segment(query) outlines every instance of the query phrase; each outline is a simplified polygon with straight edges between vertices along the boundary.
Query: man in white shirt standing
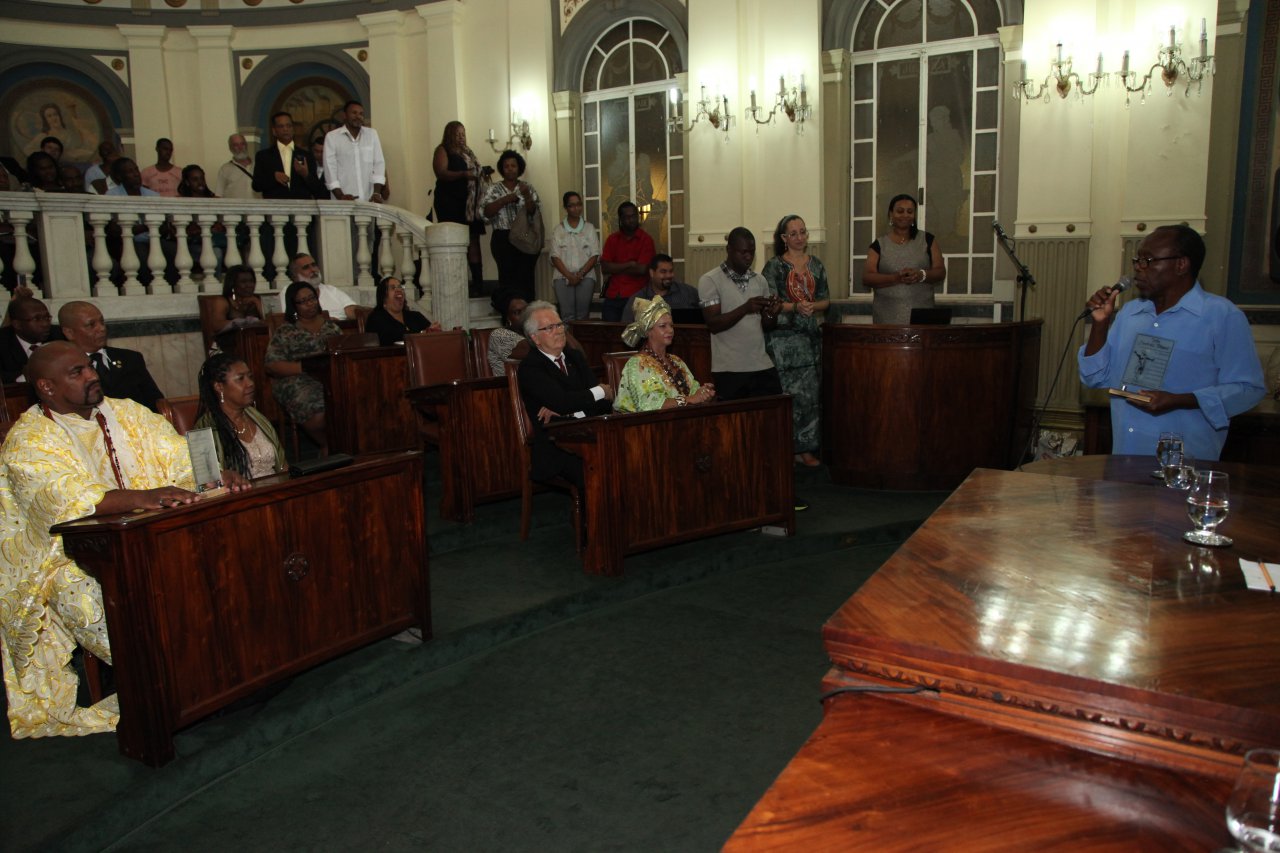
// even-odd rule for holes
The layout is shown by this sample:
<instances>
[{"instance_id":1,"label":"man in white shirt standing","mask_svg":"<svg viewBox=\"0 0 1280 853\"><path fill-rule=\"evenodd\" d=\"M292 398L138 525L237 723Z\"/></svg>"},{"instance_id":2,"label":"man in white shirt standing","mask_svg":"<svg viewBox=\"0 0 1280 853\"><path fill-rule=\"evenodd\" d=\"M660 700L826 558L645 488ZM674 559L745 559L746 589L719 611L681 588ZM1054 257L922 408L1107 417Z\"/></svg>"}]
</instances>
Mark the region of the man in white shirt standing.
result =
<instances>
[{"instance_id":1,"label":"man in white shirt standing","mask_svg":"<svg viewBox=\"0 0 1280 853\"><path fill-rule=\"evenodd\" d=\"M324 166L325 184L336 200L362 200L380 203L384 202L386 174L384 156L378 135L373 129L364 127L364 106L358 101L349 101L345 106L345 124L326 134L324 148Z\"/></svg>"}]
</instances>

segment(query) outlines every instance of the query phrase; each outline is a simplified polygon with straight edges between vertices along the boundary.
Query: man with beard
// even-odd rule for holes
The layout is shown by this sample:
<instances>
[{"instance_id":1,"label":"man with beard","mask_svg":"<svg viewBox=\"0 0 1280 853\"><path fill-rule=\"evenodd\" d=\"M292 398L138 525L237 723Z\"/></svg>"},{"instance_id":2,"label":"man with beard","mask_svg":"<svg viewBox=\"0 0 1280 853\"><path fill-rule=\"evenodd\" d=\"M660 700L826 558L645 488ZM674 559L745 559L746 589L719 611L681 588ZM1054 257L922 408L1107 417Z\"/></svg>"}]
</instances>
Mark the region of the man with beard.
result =
<instances>
[{"instance_id":1,"label":"man with beard","mask_svg":"<svg viewBox=\"0 0 1280 853\"><path fill-rule=\"evenodd\" d=\"M320 302L320 307L336 320L356 317L356 304L347 294L337 287L323 283L320 269L313 257L304 253L295 255L291 261L288 270L290 282L306 282L315 288ZM284 306L285 293L281 293L281 309L283 313L289 313Z\"/></svg>"},{"instance_id":2,"label":"man with beard","mask_svg":"<svg viewBox=\"0 0 1280 853\"><path fill-rule=\"evenodd\" d=\"M100 310L90 302L72 301L63 305L59 312L59 322L64 336L89 358L107 396L114 398L127 398L155 412L158 400L164 396L151 376L141 353L127 349L107 346L108 335L105 320Z\"/></svg>"},{"instance_id":3,"label":"man with beard","mask_svg":"<svg viewBox=\"0 0 1280 853\"><path fill-rule=\"evenodd\" d=\"M386 170L382 147L376 130L364 126L365 114L363 105L357 101L350 101L344 106L345 124L326 134L324 146L324 163L325 185L335 199L380 202L385 201Z\"/></svg>"},{"instance_id":4,"label":"man with beard","mask_svg":"<svg viewBox=\"0 0 1280 853\"><path fill-rule=\"evenodd\" d=\"M252 183L253 179L253 161L247 150L247 142L243 134L235 133L228 138L228 147L232 158L220 167L215 180L214 192L218 197L226 199L254 199L262 197L260 193L254 191Z\"/></svg>"},{"instance_id":5,"label":"man with beard","mask_svg":"<svg viewBox=\"0 0 1280 853\"><path fill-rule=\"evenodd\" d=\"M198 501L187 444L163 418L130 401L105 398L100 380L82 349L70 342L50 342L37 350L26 365L26 377L39 401L18 418L0 452L0 552L0 648L11 732L14 738L85 734L114 730L120 715L114 695L88 708L75 705L78 681L70 660L77 644L109 664L112 660L100 586L65 555L60 537L48 534L53 525L87 516L176 507ZM224 481L236 491L247 486L234 472L224 472Z\"/></svg>"}]
</instances>

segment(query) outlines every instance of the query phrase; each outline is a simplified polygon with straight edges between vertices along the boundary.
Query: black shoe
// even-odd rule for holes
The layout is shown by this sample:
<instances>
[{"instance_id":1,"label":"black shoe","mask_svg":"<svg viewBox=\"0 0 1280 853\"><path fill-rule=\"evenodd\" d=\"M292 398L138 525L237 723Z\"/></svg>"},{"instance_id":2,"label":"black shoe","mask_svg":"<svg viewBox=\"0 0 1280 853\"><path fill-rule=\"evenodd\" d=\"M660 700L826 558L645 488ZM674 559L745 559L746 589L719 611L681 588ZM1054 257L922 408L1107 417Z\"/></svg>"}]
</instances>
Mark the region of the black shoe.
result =
<instances>
[{"instance_id":1,"label":"black shoe","mask_svg":"<svg viewBox=\"0 0 1280 853\"><path fill-rule=\"evenodd\" d=\"M808 510L810 507L809 503L800 497L794 497L794 510L798 512Z\"/></svg>"}]
</instances>

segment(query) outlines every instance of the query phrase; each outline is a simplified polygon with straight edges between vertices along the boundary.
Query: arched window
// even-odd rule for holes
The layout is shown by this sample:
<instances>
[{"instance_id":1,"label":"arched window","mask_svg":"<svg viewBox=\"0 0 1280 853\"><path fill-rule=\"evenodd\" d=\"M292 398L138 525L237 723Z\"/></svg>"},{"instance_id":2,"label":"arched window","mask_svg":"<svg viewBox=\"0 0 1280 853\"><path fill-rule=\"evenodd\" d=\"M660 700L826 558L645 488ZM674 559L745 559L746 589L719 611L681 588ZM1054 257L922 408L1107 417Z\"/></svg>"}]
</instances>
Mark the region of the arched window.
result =
<instances>
[{"instance_id":1,"label":"arched window","mask_svg":"<svg viewBox=\"0 0 1280 853\"><path fill-rule=\"evenodd\" d=\"M855 280L859 277L869 244L887 228L887 203L895 194L907 192L921 200L917 224L935 235L948 261L944 295L990 295L994 273L995 245L992 224L995 218L1000 114L1000 50L997 28L1002 22L999 4L991 0L870 0L855 26L852 122L852 240Z\"/></svg>"},{"instance_id":2,"label":"arched window","mask_svg":"<svg viewBox=\"0 0 1280 853\"><path fill-rule=\"evenodd\" d=\"M667 132L667 94L680 70L680 54L672 36L663 26L649 19L636 18L614 25L595 42L583 66L581 85L583 96L583 192L587 218L599 227L603 238L617 228L616 209L623 201L632 200L641 208L643 227L654 240L657 250L675 256L678 276L683 273L683 248L685 244L683 142L681 134Z\"/></svg>"}]
</instances>

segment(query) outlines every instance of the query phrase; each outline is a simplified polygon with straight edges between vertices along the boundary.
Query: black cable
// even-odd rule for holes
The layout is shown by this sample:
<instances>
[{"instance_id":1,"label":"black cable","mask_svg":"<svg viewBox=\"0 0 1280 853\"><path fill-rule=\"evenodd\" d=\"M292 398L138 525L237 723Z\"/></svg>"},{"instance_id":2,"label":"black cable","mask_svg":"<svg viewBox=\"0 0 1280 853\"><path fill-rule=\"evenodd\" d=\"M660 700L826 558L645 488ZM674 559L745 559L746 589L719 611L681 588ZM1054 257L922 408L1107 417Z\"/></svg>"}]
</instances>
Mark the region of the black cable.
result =
<instances>
[{"instance_id":1,"label":"black cable","mask_svg":"<svg viewBox=\"0 0 1280 853\"><path fill-rule=\"evenodd\" d=\"M1069 331L1064 349L1049 389L1044 398L1044 402L1033 419L1029 432L1027 441L1022 450L1016 470L1021 471L1027 456L1036 440L1039 427L1053 393L1060 378L1062 369L1067 355L1073 348L1073 338L1075 330L1085 315L1077 317Z\"/></svg>"}]
</instances>

